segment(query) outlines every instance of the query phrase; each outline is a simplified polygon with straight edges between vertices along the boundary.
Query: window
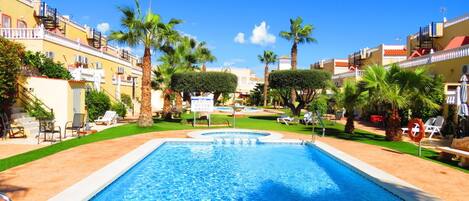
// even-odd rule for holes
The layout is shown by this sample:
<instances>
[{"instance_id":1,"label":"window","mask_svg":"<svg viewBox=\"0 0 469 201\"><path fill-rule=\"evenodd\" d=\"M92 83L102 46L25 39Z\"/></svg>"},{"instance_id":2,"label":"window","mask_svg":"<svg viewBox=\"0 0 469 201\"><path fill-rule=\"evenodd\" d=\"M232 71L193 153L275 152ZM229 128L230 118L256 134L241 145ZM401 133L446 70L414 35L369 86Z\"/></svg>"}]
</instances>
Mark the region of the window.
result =
<instances>
[{"instance_id":1,"label":"window","mask_svg":"<svg viewBox=\"0 0 469 201\"><path fill-rule=\"evenodd\" d=\"M27 28L27 23L26 22L22 20L18 20L17 23L17 28Z\"/></svg>"},{"instance_id":2,"label":"window","mask_svg":"<svg viewBox=\"0 0 469 201\"><path fill-rule=\"evenodd\" d=\"M2 15L2 28L11 28L11 17L7 15L3 14Z\"/></svg>"},{"instance_id":3,"label":"window","mask_svg":"<svg viewBox=\"0 0 469 201\"><path fill-rule=\"evenodd\" d=\"M51 51L47 51L46 53L45 51L45 55L47 58L54 59L55 55L55 53Z\"/></svg>"}]
</instances>

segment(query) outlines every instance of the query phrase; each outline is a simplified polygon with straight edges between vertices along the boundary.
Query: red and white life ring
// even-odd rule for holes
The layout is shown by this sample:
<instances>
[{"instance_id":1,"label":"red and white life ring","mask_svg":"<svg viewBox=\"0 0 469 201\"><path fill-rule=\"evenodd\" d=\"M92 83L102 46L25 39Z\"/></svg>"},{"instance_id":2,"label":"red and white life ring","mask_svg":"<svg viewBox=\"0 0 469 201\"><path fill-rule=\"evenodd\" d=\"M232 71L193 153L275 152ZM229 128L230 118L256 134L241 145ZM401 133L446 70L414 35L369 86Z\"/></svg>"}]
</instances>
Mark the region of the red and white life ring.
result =
<instances>
[{"instance_id":1,"label":"red and white life ring","mask_svg":"<svg viewBox=\"0 0 469 201\"><path fill-rule=\"evenodd\" d=\"M425 129L424 124L422 120L418 118L415 118L410 120L407 127L408 127L408 131L409 133L408 135L411 140L415 142L419 142L424 138L425 134ZM419 126L419 131L418 133L414 133L413 130L416 124L417 125Z\"/></svg>"}]
</instances>

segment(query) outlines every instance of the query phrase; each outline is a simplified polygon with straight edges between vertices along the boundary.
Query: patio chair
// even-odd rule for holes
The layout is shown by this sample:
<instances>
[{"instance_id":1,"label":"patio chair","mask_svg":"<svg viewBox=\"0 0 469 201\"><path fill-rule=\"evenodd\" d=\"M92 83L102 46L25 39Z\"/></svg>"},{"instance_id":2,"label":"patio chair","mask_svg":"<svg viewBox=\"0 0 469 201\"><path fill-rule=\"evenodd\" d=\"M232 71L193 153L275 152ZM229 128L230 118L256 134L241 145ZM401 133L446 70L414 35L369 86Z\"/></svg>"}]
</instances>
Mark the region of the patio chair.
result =
<instances>
[{"instance_id":1,"label":"patio chair","mask_svg":"<svg viewBox=\"0 0 469 201\"><path fill-rule=\"evenodd\" d=\"M428 127L433 125L435 122L436 118L429 118L425 123L424 125L426 129L426 131ZM401 128L402 130L402 134L407 134L409 129L406 127ZM417 125L412 128L412 132L419 132L419 128Z\"/></svg>"},{"instance_id":2,"label":"patio chair","mask_svg":"<svg viewBox=\"0 0 469 201\"><path fill-rule=\"evenodd\" d=\"M432 138L434 134L440 134L441 136L441 129L444 123L444 117L442 116L438 116L435 120L434 124L426 127L425 130L426 133L430 133L429 139L431 139Z\"/></svg>"},{"instance_id":3,"label":"patio chair","mask_svg":"<svg viewBox=\"0 0 469 201\"><path fill-rule=\"evenodd\" d=\"M106 111L104 115L105 116L98 117L97 121L96 119L95 122L97 124L103 124L110 125L116 123L117 123L117 116L118 116L116 112L114 111Z\"/></svg>"},{"instance_id":4,"label":"patio chair","mask_svg":"<svg viewBox=\"0 0 469 201\"><path fill-rule=\"evenodd\" d=\"M6 113L2 113L0 116L3 127L2 130L2 136L4 140L8 136L11 138L23 138L27 137L24 131L24 127L20 126L12 126L7 114Z\"/></svg>"},{"instance_id":5,"label":"patio chair","mask_svg":"<svg viewBox=\"0 0 469 201\"><path fill-rule=\"evenodd\" d=\"M55 134L58 134L59 141L62 141L61 128L60 126L56 126L55 123L55 121L45 120L39 120L39 133L37 137L38 139L38 144L40 144L41 133L42 134L43 134L44 141L48 141L48 136L50 136L49 140L51 143L57 141L55 137Z\"/></svg>"},{"instance_id":6,"label":"patio chair","mask_svg":"<svg viewBox=\"0 0 469 201\"><path fill-rule=\"evenodd\" d=\"M278 119L277 117L277 122L287 124L285 125L296 124L298 123L298 120L296 118L287 116L288 115L284 115L280 116Z\"/></svg>"},{"instance_id":7,"label":"patio chair","mask_svg":"<svg viewBox=\"0 0 469 201\"><path fill-rule=\"evenodd\" d=\"M74 132L79 136L80 136L80 132L83 128L84 130L85 122L85 114L81 113L75 113L72 121L70 121L65 124L64 131L64 138L66 138L67 130L71 130L72 132L72 137ZM70 124L72 125L69 125Z\"/></svg>"}]
</instances>

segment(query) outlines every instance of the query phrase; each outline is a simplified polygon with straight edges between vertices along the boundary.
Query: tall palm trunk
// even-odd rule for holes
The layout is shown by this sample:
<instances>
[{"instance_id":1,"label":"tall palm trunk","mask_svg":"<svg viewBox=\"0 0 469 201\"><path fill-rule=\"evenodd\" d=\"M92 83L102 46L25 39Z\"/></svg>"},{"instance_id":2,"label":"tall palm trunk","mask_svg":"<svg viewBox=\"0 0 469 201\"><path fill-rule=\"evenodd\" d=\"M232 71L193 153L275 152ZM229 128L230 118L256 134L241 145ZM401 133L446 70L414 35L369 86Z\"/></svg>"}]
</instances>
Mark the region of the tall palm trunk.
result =
<instances>
[{"instance_id":1,"label":"tall palm trunk","mask_svg":"<svg viewBox=\"0 0 469 201\"><path fill-rule=\"evenodd\" d=\"M291 69L293 70L297 70L297 44L298 43L294 42L291 49ZM291 92L291 103L294 104L295 104L296 100L296 93L294 89L292 89Z\"/></svg>"},{"instance_id":2,"label":"tall palm trunk","mask_svg":"<svg viewBox=\"0 0 469 201\"><path fill-rule=\"evenodd\" d=\"M354 111L352 109L348 108L346 112L347 112L347 116L346 123L344 131L345 133L354 134L354 128L355 130L354 123Z\"/></svg>"},{"instance_id":3,"label":"tall palm trunk","mask_svg":"<svg viewBox=\"0 0 469 201\"><path fill-rule=\"evenodd\" d=\"M393 107L391 116L388 119L387 127L385 132L386 136L386 140L391 141L401 141L402 139L402 133L401 124L400 126L401 119L398 113L398 109Z\"/></svg>"},{"instance_id":4,"label":"tall palm trunk","mask_svg":"<svg viewBox=\"0 0 469 201\"><path fill-rule=\"evenodd\" d=\"M206 72L206 67L205 62L202 66L202 67L201 71L204 72Z\"/></svg>"},{"instance_id":5,"label":"tall palm trunk","mask_svg":"<svg viewBox=\"0 0 469 201\"><path fill-rule=\"evenodd\" d=\"M269 83L268 79L269 73L269 67L266 63L264 74L264 85L263 90L264 104L263 104L265 108L267 106L267 102L268 88Z\"/></svg>"},{"instance_id":6,"label":"tall palm trunk","mask_svg":"<svg viewBox=\"0 0 469 201\"><path fill-rule=\"evenodd\" d=\"M297 70L297 43L293 43L291 50L291 64L292 70Z\"/></svg>"},{"instance_id":7,"label":"tall palm trunk","mask_svg":"<svg viewBox=\"0 0 469 201\"><path fill-rule=\"evenodd\" d=\"M176 109L178 112L182 112L182 106L183 100L182 96L180 92L175 92L176 94Z\"/></svg>"},{"instance_id":8,"label":"tall palm trunk","mask_svg":"<svg viewBox=\"0 0 469 201\"><path fill-rule=\"evenodd\" d=\"M169 89L165 89L163 92L163 118L168 119L172 118L171 117L171 95L172 91Z\"/></svg>"},{"instance_id":9,"label":"tall palm trunk","mask_svg":"<svg viewBox=\"0 0 469 201\"><path fill-rule=\"evenodd\" d=\"M139 117L138 124L141 127L148 127L153 125L152 111L151 102L151 57L150 48L146 47L145 47L142 70L143 72L142 78L141 95L141 104L140 113Z\"/></svg>"}]
</instances>

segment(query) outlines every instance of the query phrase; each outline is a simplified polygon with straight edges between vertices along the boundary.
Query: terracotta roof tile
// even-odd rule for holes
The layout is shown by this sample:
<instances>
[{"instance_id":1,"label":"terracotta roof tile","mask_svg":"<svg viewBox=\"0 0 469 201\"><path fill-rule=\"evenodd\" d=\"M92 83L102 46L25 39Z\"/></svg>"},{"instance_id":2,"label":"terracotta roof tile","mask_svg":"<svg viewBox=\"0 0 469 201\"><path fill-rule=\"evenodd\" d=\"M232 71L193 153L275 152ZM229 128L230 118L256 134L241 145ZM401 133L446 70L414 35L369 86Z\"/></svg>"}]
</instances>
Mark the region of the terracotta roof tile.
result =
<instances>
[{"instance_id":1,"label":"terracotta roof tile","mask_svg":"<svg viewBox=\"0 0 469 201\"><path fill-rule=\"evenodd\" d=\"M335 62L335 65L338 67L349 67L349 63L347 62Z\"/></svg>"},{"instance_id":2,"label":"terracotta roof tile","mask_svg":"<svg viewBox=\"0 0 469 201\"><path fill-rule=\"evenodd\" d=\"M404 49L390 49L388 50L384 50L384 56L405 56L407 55L407 51Z\"/></svg>"}]
</instances>

